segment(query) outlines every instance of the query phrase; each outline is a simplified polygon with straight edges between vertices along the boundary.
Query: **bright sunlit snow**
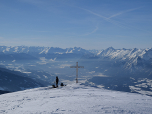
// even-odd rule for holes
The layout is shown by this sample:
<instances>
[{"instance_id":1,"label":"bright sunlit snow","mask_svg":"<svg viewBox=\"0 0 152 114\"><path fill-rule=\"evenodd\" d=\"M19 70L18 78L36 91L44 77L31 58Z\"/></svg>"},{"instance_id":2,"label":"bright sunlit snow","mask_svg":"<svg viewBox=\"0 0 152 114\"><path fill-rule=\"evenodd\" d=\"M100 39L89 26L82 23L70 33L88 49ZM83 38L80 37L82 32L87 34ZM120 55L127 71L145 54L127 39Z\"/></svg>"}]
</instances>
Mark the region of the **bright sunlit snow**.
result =
<instances>
[{"instance_id":1,"label":"bright sunlit snow","mask_svg":"<svg viewBox=\"0 0 152 114\"><path fill-rule=\"evenodd\" d=\"M0 113L5 114L97 114L108 113L117 114L121 113L126 114L150 114L152 111L152 97L151 97L144 95L137 94L124 92L120 92L112 91L90 87L78 84L71 84L73 85L68 85L64 87L55 88L53 89L50 87L40 88L22 91L11 93L0 95Z\"/></svg>"}]
</instances>

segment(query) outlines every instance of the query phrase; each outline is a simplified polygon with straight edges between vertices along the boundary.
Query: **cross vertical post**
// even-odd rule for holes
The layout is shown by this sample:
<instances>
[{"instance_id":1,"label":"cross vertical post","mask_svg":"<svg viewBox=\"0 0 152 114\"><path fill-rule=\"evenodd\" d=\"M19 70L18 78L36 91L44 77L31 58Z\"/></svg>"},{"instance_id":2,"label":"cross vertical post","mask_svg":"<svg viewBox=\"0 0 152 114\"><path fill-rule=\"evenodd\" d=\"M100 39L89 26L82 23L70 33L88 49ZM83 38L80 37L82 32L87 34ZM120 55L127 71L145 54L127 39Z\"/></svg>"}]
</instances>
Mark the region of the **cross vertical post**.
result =
<instances>
[{"instance_id":1,"label":"cross vertical post","mask_svg":"<svg viewBox=\"0 0 152 114\"><path fill-rule=\"evenodd\" d=\"M84 66L78 66L78 62L76 62L76 66L70 66L70 68L76 68L76 83L78 83L78 68L84 68Z\"/></svg>"}]
</instances>

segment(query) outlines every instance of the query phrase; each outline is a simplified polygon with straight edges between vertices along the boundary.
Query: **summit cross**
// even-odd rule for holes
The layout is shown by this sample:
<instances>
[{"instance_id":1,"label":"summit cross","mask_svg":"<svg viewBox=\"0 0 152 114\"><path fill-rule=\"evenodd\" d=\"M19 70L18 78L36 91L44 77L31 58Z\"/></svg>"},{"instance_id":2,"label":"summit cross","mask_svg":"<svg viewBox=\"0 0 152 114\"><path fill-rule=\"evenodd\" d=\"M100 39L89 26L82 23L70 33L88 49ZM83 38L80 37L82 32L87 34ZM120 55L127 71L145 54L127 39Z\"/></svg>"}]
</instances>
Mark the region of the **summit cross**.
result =
<instances>
[{"instance_id":1,"label":"summit cross","mask_svg":"<svg viewBox=\"0 0 152 114\"><path fill-rule=\"evenodd\" d=\"M78 68L84 68L84 66L78 66L78 62L76 62L76 66L70 66L70 68L76 68L76 83L78 83Z\"/></svg>"}]
</instances>

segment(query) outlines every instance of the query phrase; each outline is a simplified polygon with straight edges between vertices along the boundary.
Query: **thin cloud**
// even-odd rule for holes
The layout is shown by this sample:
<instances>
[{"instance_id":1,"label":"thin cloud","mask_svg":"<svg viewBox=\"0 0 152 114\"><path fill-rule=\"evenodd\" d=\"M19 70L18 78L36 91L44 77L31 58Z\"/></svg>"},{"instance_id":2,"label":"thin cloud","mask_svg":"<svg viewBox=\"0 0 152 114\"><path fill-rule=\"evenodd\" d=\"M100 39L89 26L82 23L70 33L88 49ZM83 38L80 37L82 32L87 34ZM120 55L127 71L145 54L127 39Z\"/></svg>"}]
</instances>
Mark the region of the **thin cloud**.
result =
<instances>
[{"instance_id":1,"label":"thin cloud","mask_svg":"<svg viewBox=\"0 0 152 114\"><path fill-rule=\"evenodd\" d=\"M127 27L129 25L124 24L124 23L112 20L111 18L115 17L119 15L121 15L125 13L129 12L140 9L140 8L144 8L143 7L133 8L135 9L130 9L123 11L120 12L110 16L111 17L106 17L102 15L96 13L87 9L82 8L78 7L78 8L86 11L96 16L100 17L106 21L111 23L122 28L128 28L132 27L130 28L135 28L130 26L131 27Z\"/></svg>"},{"instance_id":2,"label":"thin cloud","mask_svg":"<svg viewBox=\"0 0 152 114\"><path fill-rule=\"evenodd\" d=\"M95 33L98 29L97 25L96 27L92 32L85 34L85 36L88 35Z\"/></svg>"},{"instance_id":3,"label":"thin cloud","mask_svg":"<svg viewBox=\"0 0 152 114\"><path fill-rule=\"evenodd\" d=\"M45 33L51 32L53 31L42 31L30 30L33 32Z\"/></svg>"},{"instance_id":4,"label":"thin cloud","mask_svg":"<svg viewBox=\"0 0 152 114\"><path fill-rule=\"evenodd\" d=\"M99 17L100 17L106 21L107 21L118 26L122 28L124 28L124 27L120 25L116 22L112 20L111 19L104 16L96 13L87 9L81 8L79 9L82 9L90 13Z\"/></svg>"},{"instance_id":5,"label":"thin cloud","mask_svg":"<svg viewBox=\"0 0 152 114\"><path fill-rule=\"evenodd\" d=\"M97 29L95 29L90 33L93 33L97 31L98 29L98 27L95 28Z\"/></svg>"},{"instance_id":6,"label":"thin cloud","mask_svg":"<svg viewBox=\"0 0 152 114\"><path fill-rule=\"evenodd\" d=\"M18 0L18 1L27 3L35 5L44 3L40 0Z\"/></svg>"},{"instance_id":7,"label":"thin cloud","mask_svg":"<svg viewBox=\"0 0 152 114\"><path fill-rule=\"evenodd\" d=\"M113 17L115 17L119 15L121 15L125 13L129 12L140 9L140 8L144 8L142 7L141 7L130 9L123 11L122 11L111 16L109 18L102 15L96 13L87 9L82 8L78 7L80 9L82 9L86 11L91 13L92 14L97 16L103 18L103 19L108 21L109 20Z\"/></svg>"},{"instance_id":8,"label":"thin cloud","mask_svg":"<svg viewBox=\"0 0 152 114\"><path fill-rule=\"evenodd\" d=\"M109 19L111 19L112 18L123 14L129 12L140 9L141 8L143 7L139 7L139 8L130 9L128 10L122 11L113 15L108 18Z\"/></svg>"},{"instance_id":9,"label":"thin cloud","mask_svg":"<svg viewBox=\"0 0 152 114\"><path fill-rule=\"evenodd\" d=\"M87 9L81 8L79 8L91 13L92 14L102 18L106 20L108 20L108 18L99 14L98 14Z\"/></svg>"}]
</instances>

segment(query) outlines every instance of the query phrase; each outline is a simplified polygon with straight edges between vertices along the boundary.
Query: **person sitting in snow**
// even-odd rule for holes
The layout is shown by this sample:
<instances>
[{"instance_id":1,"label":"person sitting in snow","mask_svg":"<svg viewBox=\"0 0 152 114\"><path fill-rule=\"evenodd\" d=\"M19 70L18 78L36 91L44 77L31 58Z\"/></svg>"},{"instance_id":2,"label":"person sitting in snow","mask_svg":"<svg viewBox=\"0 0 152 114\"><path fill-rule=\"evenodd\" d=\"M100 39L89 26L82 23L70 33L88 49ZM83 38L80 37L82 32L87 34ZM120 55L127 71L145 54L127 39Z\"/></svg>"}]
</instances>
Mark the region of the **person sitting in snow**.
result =
<instances>
[{"instance_id":1,"label":"person sitting in snow","mask_svg":"<svg viewBox=\"0 0 152 114\"><path fill-rule=\"evenodd\" d=\"M58 76L56 76L56 87L58 87L58 84L59 80Z\"/></svg>"}]
</instances>

